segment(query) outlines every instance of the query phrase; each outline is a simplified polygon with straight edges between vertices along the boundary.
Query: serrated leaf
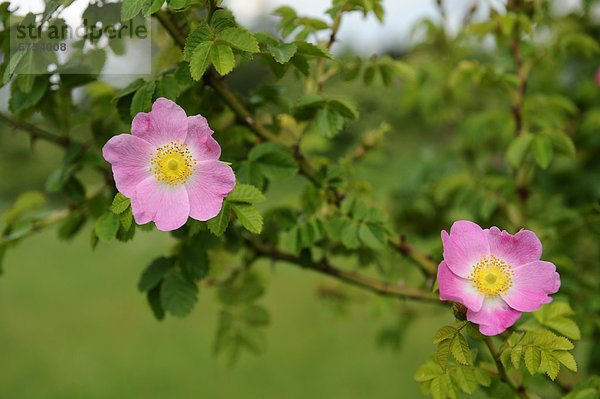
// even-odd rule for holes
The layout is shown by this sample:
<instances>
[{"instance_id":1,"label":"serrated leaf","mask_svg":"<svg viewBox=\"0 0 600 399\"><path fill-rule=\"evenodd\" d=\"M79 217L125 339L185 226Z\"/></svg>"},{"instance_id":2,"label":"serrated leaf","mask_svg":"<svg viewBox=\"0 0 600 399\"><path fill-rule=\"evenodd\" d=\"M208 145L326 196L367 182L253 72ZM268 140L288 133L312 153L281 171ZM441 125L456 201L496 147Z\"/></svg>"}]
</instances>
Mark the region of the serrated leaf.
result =
<instances>
[{"instance_id":1,"label":"serrated leaf","mask_svg":"<svg viewBox=\"0 0 600 399\"><path fill-rule=\"evenodd\" d=\"M437 344L442 341L448 339L452 338L456 335L458 331L455 327L449 326L444 326L439 329L436 332L433 339L433 344Z\"/></svg>"},{"instance_id":2,"label":"serrated leaf","mask_svg":"<svg viewBox=\"0 0 600 399\"><path fill-rule=\"evenodd\" d=\"M266 326L270 324L270 317L268 311L264 307L256 305L250 305L243 309L240 315L241 319L247 324L251 326L257 327Z\"/></svg>"},{"instance_id":3,"label":"serrated leaf","mask_svg":"<svg viewBox=\"0 0 600 399\"><path fill-rule=\"evenodd\" d=\"M238 202L252 203L264 201L266 199L262 192L259 189L252 185L244 184L236 184L236 185L232 192L231 191L227 197L227 201Z\"/></svg>"},{"instance_id":4,"label":"serrated leaf","mask_svg":"<svg viewBox=\"0 0 600 399\"><path fill-rule=\"evenodd\" d=\"M158 91L157 97L164 97L173 101L176 100L180 93L179 85L176 78L172 76L165 76L160 79L157 89Z\"/></svg>"},{"instance_id":5,"label":"serrated leaf","mask_svg":"<svg viewBox=\"0 0 600 399\"><path fill-rule=\"evenodd\" d=\"M469 345L466 340L462 334L458 333L452 341L451 346L451 351L456 360L460 363L466 365L470 364L470 358L471 358Z\"/></svg>"},{"instance_id":6,"label":"serrated leaf","mask_svg":"<svg viewBox=\"0 0 600 399\"><path fill-rule=\"evenodd\" d=\"M149 290L147 294L147 300L155 318L159 321L163 320L165 316L165 312L161 300L161 289L162 283Z\"/></svg>"},{"instance_id":7,"label":"serrated leaf","mask_svg":"<svg viewBox=\"0 0 600 399\"><path fill-rule=\"evenodd\" d=\"M514 346L511 351L511 361L513 365L516 369L520 369L521 365L521 360L523 352L523 346L520 345Z\"/></svg>"},{"instance_id":8,"label":"serrated leaf","mask_svg":"<svg viewBox=\"0 0 600 399\"><path fill-rule=\"evenodd\" d=\"M227 45L214 45L210 50L210 55L212 63L219 74L223 76L227 74L232 71L235 65L235 59L231 48Z\"/></svg>"},{"instance_id":9,"label":"serrated leaf","mask_svg":"<svg viewBox=\"0 0 600 399\"><path fill-rule=\"evenodd\" d=\"M535 374L539 370L541 363L541 353L539 349L532 346L530 346L525 349L524 357L526 366L531 375Z\"/></svg>"},{"instance_id":10,"label":"serrated leaf","mask_svg":"<svg viewBox=\"0 0 600 399\"><path fill-rule=\"evenodd\" d=\"M255 162L263 175L272 180L279 180L290 177L296 174L298 170L298 166L290 152L284 148L274 143L264 143L254 147L250 152L248 156L249 160Z\"/></svg>"},{"instance_id":11,"label":"serrated leaf","mask_svg":"<svg viewBox=\"0 0 600 399\"><path fill-rule=\"evenodd\" d=\"M536 160L539 166L544 169L548 167L553 156L553 149L551 141L547 137L543 136L536 136L533 142L533 147Z\"/></svg>"},{"instance_id":12,"label":"serrated leaf","mask_svg":"<svg viewBox=\"0 0 600 399\"><path fill-rule=\"evenodd\" d=\"M359 225L353 222L346 224L341 233L341 240L344 246L349 249L355 249L360 246L359 235Z\"/></svg>"},{"instance_id":13,"label":"serrated leaf","mask_svg":"<svg viewBox=\"0 0 600 399\"><path fill-rule=\"evenodd\" d=\"M549 344L548 342L547 348L551 350L570 350L574 348L574 346L572 342L568 339L564 337L562 337L556 336Z\"/></svg>"},{"instance_id":14,"label":"serrated leaf","mask_svg":"<svg viewBox=\"0 0 600 399\"><path fill-rule=\"evenodd\" d=\"M267 40L267 48L273 57L278 63L283 64L287 63L295 54L297 50L297 46L292 43L279 43L273 39L269 38Z\"/></svg>"},{"instance_id":15,"label":"serrated leaf","mask_svg":"<svg viewBox=\"0 0 600 399\"><path fill-rule=\"evenodd\" d=\"M115 196L113 200L111 210L112 208L113 213L118 214L120 214L124 212L130 205L130 199L126 197L119 192L115 195Z\"/></svg>"},{"instance_id":16,"label":"serrated leaf","mask_svg":"<svg viewBox=\"0 0 600 399\"><path fill-rule=\"evenodd\" d=\"M221 41L225 42L232 47L237 49L251 53L255 53L259 51L258 43L256 39L251 33L244 29L240 28L227 28L217 34L217 39Z\"/></svg>"},{"instance_id":17,"label":"serrated leaf","mask_svg":"<svg viewBox=\"0 0 600 399\"><path fill-rule=\"evenodd\" d=\"M176 317L183 317L189 314L193 308L197 300L198 288L195 284L186 279L180 272L173 272L166 277L161 286L160 293L161 302L164 310Z\"/></svg>"},{"instance_id":18,"label":"serrated leaf","mask_svg":"<svg viewBox=\"0 0 600 399\"><path fill-rule=\"evenodd\" d=\"M450 350L450 346L452 341L451 339L447 339L440 342L437 347L436 353L436 357L438 361L438 362L443 369L446 369L448 365L449 356Z\"/></svg>"},{"instance_id":19,"label":"serrated leaf","mask_svg":"<svg viewBox=\"0 0 600 399\"><path fill-rule=\"evenodd\" d=\"M334 111L346 118L355 120L359 118L359 113L357 109L356 104L349 100L341 99L335 99L328 102L328 106Z\"/></svg>"},{"instance_id":20,"label":"serrated leaf","mask_svg":"<svg viewBox=\"0 0 600 399\"><path fill-rule=\"evenodd\" d=\"M98 238L103 241L107 242L111 240L115 237L118 230L120 221L118 215L111 212L106 212L96 220L95 227L95 232Z\"/></svg>"},{"instance_id":21,"label":"serrated leaf","mask_svg":"<svg viewBox=\"0 0 600 399\"><path fill-rule=\"evenodd\" d=\"M196 49L200 44L208 42L212 42L214 34L211 29L206 22L203 22L195 28L193 32L188 35L184 49L184 60L189 61L191 60L192 56Z\"/></svg>"},{"instance_id":22,"label":"serrated leaf","mask_svg":"<svg viewBox=\"0 0 600 399\"><path fill-rule=\"evenodd\" d=\"M565 317L556 317L546 321L544 324L548 327L553 329L559 333L567 337L572 339L577 340L581 339L581 333L579 328L576 323L572 320Z\"/></svg>"},{"instance_id":23,"label":"serrated leaf","mask_svg":"<svg viewBox=\"0 0 600 399\"><path fill-rule=\"evenodd\" d=\"M123 0L121 8L121 20L124 21L131 19L140 13L144 4L144 1L150 1L148 0Z\"/></svg>"},{"instance_id":24,"label":"serrated leaf","mask_svg":"<svg viewBox=\"0 0 600 399\"><path fill-rule=\"evenodd\" d=\"M385 232L382 228L377 225L370 223L365 223L360 225L359 233L359 237L362 242L367 246L373 249L380 249L384 247L387 242Z\"/></svg>"},{"instance_id":25,"label":"serrated leaf","mask_svg":"<svg viewBox=\"0 0 600 399\"><path fill-rule=\"evenodd\" d=\"M139 112L145 112L150 110L152 97L155 90L156 85L153 81L145 84L143 87L136 91L132 99L130 111L131 117L135 117Z\"/></svg>"},{"instance_id":26,"label":"serrated leaf","mask_svg":"<svg viewBox=\"0 0 600 399\"><path fill-rule=\"evenodd\" d=\"M132 211L130 207L128 207L124 212L119 215L119 218L122 226L125 231L129 231L130 230L132 225L133 219Z\"/></svg>"},{"instance_id":27,"label":"serrated leaf","mask_svg":"<svg viewBox=\"0 0 600 399\"><path fill-rule=\"evenodd\" d=\"M517 137L517 138L512 141L507 150L506 155L506 159L512 166L517 167L521 165L525 158L534 139L534 135L527 133Z\"/></svg>"},{"instance_id":28,"label":"serrated leaf","mask_svg":"<svg viewBox=\"0 0 600 399\"><path fill-rule=\"evenodd\" d=\"M208 228L213 234L217 236L221 236L226 230L230 220L231 216L231 207L228 201L224 201L221 210L217 216L207 221Z\"/></svg>"},{"instance_id":29,"label":"serrated leaf","mask_svg":"<svg viewBox=\"0 0 600 399\"><path fill-rule=\"evenodd\" d=\"M577 366L575 359L572 354L566 351L555 351L551 353L556 357L558 361L564 365L570 370L576 373L578 369Z\"/></svg>"},{"instance_id":30,"label":"serrated leaf","mask_svg":"<svg viewBox=\"0 0 600 399\"><path fill-rule=\"evenodd\" d=\"M259 234L262 230L263 224L263 219L261 215L257 209L253 205L241 203L231 203L231 207L242 224L247 230L253 233Z\"/></svg>"},{"instance_id":31,"label":"serrated leaf","mask_svg":"<svg viewBox=\"0 0 600 399\"><path fill-rule=\"evenodd\" d=\"M560 369L560 363L550 352L546 351L541 351L541 363L546 372L547 375L554 381Z\"/></svg>"},{"instance_id":32,"label":"serrated leaf","mask_svg":"<svg viewBox=\"0 0 600 399\"><path fill-rule=\"evenodd\" d=\"M556 130L545 132L543 134L549 138L553 146L556 151L570 156L574 156L576 151L575 146L571 138L566 134L560 131Z\"/></svg>"},{"instance_id":33,"label":"serrated leaf","mask_svg":"<svg viewBox=\"0 0 600 399\"><path fill-rule=\"evenodd\" d=\"M414 379L419 382L428 381L438 376L443 374L444 372L441 367L437 364L429 361L423 365L418 368L414 375Z\"/></svg>"},{"instance_id":34,"label":"serrated leaf","mask_svg":"<svg viewBox=\"0 0 600 399\"><path fill-rule=\"evenodd\" d=\"M320 57L322 58L333 59L333 56L329 52L329 51L322 47L303 41L294 41L293 43L297 48L298 54L309 56Z\"/></svg>"},{"instance_id":35,"label":"serrated leaf","mask_svg":"<svg viewBox=\"0 0 600 399\"><path fill-rule=\"evenodd\" d=\"M164 2L164 0L144 0L142 11L145 18L153 14L159 10L162 6Z\"/></svg>"},{"instance_id":36,"label":"serrated leaf","mask_svg":"<svg viewBox=\"0 0 600 399\"><path fill-rule=\"evenodd\" d=\"M190 61L190 73L192 78L197 81L201 79L209 65L212 51L213 43L211 42L203 42L198 45L193 52Z\"/></svg>"},{"instance_id":37,"label":"serrated leaf","mask_svg":"<svg viewBox=\"0 0 600 399\"><path fill-rule=\"evenodd\" d=\"M461 390L466 393L470 394L474 392L477 387L477 381L474 370L469 367L458 367L455 372L456 379L458 383Z\"/></svg>"},{"instance_id":38,"label":"serrated leaf","mask_svg":"<svg viewBox=\"0 0 600 399\"><path fill-rule=\"evenodd\" d=\"M491 385L491 374L487 371L479 367L478 367L474 369L475 373L475 376L478 383L478 384L483 386L488 387Z\"/></svg>"},{"instance_id":39,"label":"serrated leaf","mask_svg":"<svg viewBox=\"0 0 600 399\"><path fill-rule=\"evenodd\" d=\"M317 113L316 117L315 122L317 128L325 137L330 138L334 137L340 132L343 127L344 121L342 116L338 113L328 108L321 108Z\"/></svg>"},{"instance_id":40,"label":"serrated leaf","mask_svg":"<svg viewBox=\"0 0 600 399\"><path fill-rule=\"evenodd\" d=\"M138 290L141 292L145 292L150 290L156 286L162 279L169 267L169 260L165 257L160 257L153 260L146 268L142 273L138 282Z\"/></svg>"}]
</instances>

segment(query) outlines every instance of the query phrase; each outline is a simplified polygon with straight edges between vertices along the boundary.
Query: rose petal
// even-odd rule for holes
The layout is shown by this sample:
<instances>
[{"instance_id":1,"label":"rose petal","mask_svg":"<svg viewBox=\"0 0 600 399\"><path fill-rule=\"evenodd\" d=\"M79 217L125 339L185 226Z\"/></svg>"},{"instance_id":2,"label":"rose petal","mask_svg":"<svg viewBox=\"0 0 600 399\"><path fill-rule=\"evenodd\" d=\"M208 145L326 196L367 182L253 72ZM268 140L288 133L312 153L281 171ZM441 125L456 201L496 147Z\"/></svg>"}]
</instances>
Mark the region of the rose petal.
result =
<instances>
[{"instance_id":1,"label":"rose petal","mask_svg":"<svg viewBox=\"0 0 600 399\"><path fill-rule=\"evenodd\" d=\"M131 201L132 212L136 223L143 224L154 221L158 230L165 231L175 230L185 224L190 212L190 206L187 191L184 185L173 185L173 186L158 182L153 176L146 179L137 186Z\"/></svg>"},{"instance_id":2,"label":"rose petal","mask_svg":"<svg viewBox=\"0 0 600 399\"><path fill-rule=\"evenodd\" d=\"M161 97L156 100L152 107L152 111L148 113L138 113L134 118L132 122L132 134L151 143L155 148L179 140L183 143L186 138L188 125L186 113L181 107L172 101Z\"/></svg>"},{"instance_id":3,"label":"rose petal","mask_svg":"<svg viewBox=\"0 0 600 399\"><path fill-rule=\"evenodd\" d=\"M210 128L205 118L199 115L187 117L188 125L188 131L186 141L194 157L197 161L212 160L218 160L221 153L221 149L218 143L212 136L213 132Z\"/></svg>"},{"instance_id":4,"label":"rose petal","mask_svg":"<svg viewBox=\"0 0 600 399\"><path fill-rule=\"evenodd\" d=\"M452 225L449 236L443 241L444 253L443 251L444 258L450 270L459 276L465 278L471 273L475 264L485 255L489 255L490 251L487 237L483 230L475 223L468 221L457 221Z\"/></svg>"},{"instance_id":5,"label":"rose petal","mask_svg":"<svg viewBox=\"0 0 600 399\"><path fill-rule=\"evenodd\" d=\"M190 216L195 219L202 221L208 220L218 215L222 206L223 198L227 196L233 189L235 185L235 176L231 168L225 163L218 161L203 161L196 164L196 170L186 185L189 197L190 209Z\"/></svg>"},{"instance_id":6,"label":"rose petal","mask_svg":"<svg viewBox=\"0 0 600 399\"><path fill-rule=\"evenodd\" d=\"M144 140L129 134L122 134L113 137L105 144L102 151L105 159L112 164L112 168L115 182L117 189L124 195L131 198L137 185L153 174L149 170L150 154L153 149L152 145Z\"/></svg>"},{"instance_id":7,"label":"rose petal","mask_svg":"<svg viewBox=\"0 0 600 399\"><path fill-rule=\"evenodd\" d=\"M503 296L504 301L514 309L525 312L535 311L543 304L551 302L552 298L546 295L552 294L557 292L560 286L560 277L556 271L555 265L549 262L541 261L535 261L518 267L513 269L514 273L512 277L512 286Z\"/></svg>"},{"instance_id":8,"label":"rose petal","mask_svg":"<svg viewBox=\"0 0 600 399\"><path fill-rule=\"evenodd\" d=\"M445 261L442 261L438 268L437 278L441 300L450 300L461 303L473 311L480 311L485 295L476 288L471 280L465 279L457 276L449 269Z\"/></svg>"},{"instance_id":9,"label":"rose petal","mask_svg":"<svg viewBox=\"0 0 600 399\"><path fill-rule=\"evenodd\" d=\"M490 244L490 252L513 267L536 261L540 259L542 252L542 245L535 233L527 230L518 231L514 236L505 231L500 231L497 227L493 227L485 230Z\"/></svg>"},{"instance_id":10,"label":"rose petal","mask_svg":"<svg viewBox=\"0 0 600 399\"><path fill-rule=\"evenodd\" d=\"M482 334L490 336L499 334L514 324L521 314L522 313L512 308L498 296L491 296L484 299L482 307L479 311L467 310L467 320L480 325L479 329Z\"/></svg>"}]
</instances>

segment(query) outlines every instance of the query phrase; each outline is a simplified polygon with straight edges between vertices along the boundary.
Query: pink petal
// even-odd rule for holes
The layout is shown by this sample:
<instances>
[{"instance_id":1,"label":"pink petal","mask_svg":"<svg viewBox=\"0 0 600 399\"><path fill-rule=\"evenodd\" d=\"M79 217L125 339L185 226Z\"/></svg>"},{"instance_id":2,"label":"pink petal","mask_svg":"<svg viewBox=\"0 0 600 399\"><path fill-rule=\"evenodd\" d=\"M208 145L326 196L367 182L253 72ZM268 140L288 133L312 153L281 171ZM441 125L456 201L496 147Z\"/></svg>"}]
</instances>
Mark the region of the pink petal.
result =
<instances>
[{"instance_id":1,"label":"pink petal","mask_svg":"<svg viewBox=\"0 0 600 399\"><path fill-rule=\"evenodd\" d=\"M535 311L543 304L551 302L552 298L546 295L552 294L557 292L560 286L560 278L556 270L555 265L549 262L541 261L535 261L518 267L513 269L514 273L512 280L513 285L503 296L504 300L514 309L525 312Z\"/></svg>"},{"instance_id":2,"label":"pink petal","mask_svg":"<svg viewBox=\"0 0 600 399\"><path fill-rule=\"evenodd\" d=\"M473 311L480 311L485 295L475 288L473 281L459 277L452 272L447 266L445 261L443 261L439 264L437 277L440 295L440 300L449 300L461 303Z\"/></svg>"},{"instance_id":3,"label":"pink petal","mask_svg":"<svg viewBox=\"0 0 600 399\"><path fill-rule=\"evenodd\" d=\"M173 141L179 140L184 142L186 138L188 125L186 113L181 107L172 101L161 97L156 100L152 107L152 111L148 113L138 113L134 118L132 122L132 134L149 142L156 148Z\"/></svg>"},{"instance_id":4,"label":"pink petal","mask_svg":"<svg viewBox=\"0 0 600 399\"><path fill-rule=\"evenodd\" d=\"M513 325L522 313L508 306L499 296L491 296L484 299L481 310L476 312L469 309L467 312L467 320L480 325L479 329L482 334L490 336L500 334L509 327Z\"/></svg>"},{"instance_id":5,"label":"pink petal","mask_svg":"<svg viewBox=\"0 0 600 399\"><path fill-rule=\"evenodd\" d=\"M212 136L213 132L208 125L206 118L200 115L187 117L188 125L188 131L186 141L194 157L197 161L212 160L218 160L221 153L221 149L218 143Z\"/></svg>"},{"instance_id":6,"label":"pink petal","mask_svg":"<svg viewBox=\"0 0 600 399\"><path fill-rule=\"evenodd\" d=\"M186 185L187 191L189 196L190 210L190 216L195 219L202 221L208 220L218 215L222 206L223 198L227 196L233 189L235 185L235 176L231 168L225 163L218 161L205 161L196 163L196 170Z\"/></svg>"},{"instance_id":7,"label":"pink petal","mask_svg":"<svg viewBox=\"0 0 600 399\"><path fill-rule=\"evenodd\" d=\"M489 230L485 229L490 245L490 252L513 267L536 261L540 259L542 252L542 245L536 234L531 231L525 230L520 231L514 235L512 235L505 231L501 231L496 227L491 227Z\"/></svg>"},{"instance_id":8,"label":"pink petal","mask_svg":"<svg viewBox=\"0 0 600 399\"><path fill-rule=\"evenodd\" d=\"M176 185L172 186L158 182L153 176L146 179L137 186L131 201L132 212L136 223L143 224L154 221L158 230L165 231L175 230L185 224L190 212L190 206L187 191L184 185Z\"/></svg>"},{"instance_id":9,"label":"pink petal","mask_svg":"<svg viewBox=\"0 0 600 399\"><path fill-rule=\"evenodd\" d=\"M129 134L122 134L113 137L103 146L103 157L112 164L112 168L115 182L117 189L124 195L131 198L137 185L152 174L149 170L150 154L153 150L153 146L144 140Z\"/></svg>"},{"instance_id":10,"label":"pink petal","mask_svg":"<svg viewBox=\"0 0 600 399\"><path fill-rule=\"evenodd\" d=\"M466 279L473 269L473 266L485 255L490 253L488 240L483 230L475 223L468 221L457 221L452 225L449 236L443 242L444 252L444 259L452 272ZM444 240L444 234L441 238Z\"/></svg>"}]
</instances>

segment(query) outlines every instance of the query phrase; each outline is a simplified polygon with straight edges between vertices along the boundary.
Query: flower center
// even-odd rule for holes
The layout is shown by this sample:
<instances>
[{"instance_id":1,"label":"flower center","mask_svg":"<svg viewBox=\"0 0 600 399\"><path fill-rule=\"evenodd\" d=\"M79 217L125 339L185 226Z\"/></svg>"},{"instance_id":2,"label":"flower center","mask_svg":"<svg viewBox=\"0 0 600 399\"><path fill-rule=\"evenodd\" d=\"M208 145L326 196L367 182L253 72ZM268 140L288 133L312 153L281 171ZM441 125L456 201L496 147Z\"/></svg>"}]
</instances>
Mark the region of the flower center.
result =
<instances>
[{"instance_id":1,"label":"flower center","mask_svg":"<svg viewBox=\"0 0 600 399\"><path fill-rule=\"evenodd\" d=\"M176 185L181 183L185 183L195 170L196 159L193 158L187 144L180 144L178 139L177 142L173 142L157 148L155 153L152 153L150 171L154 173L155 178L159 181L171 185Z\"/></svg>"},{"instance_id":2,"label":"flower center","mask_svg":"<svg viewBox=\"0 0 600 399\"><path fill-rule=\"evenodd\" d=\"M468 277L479 291L486 294L486 297L502 294L512 286L512 276L514 273L511 266L507 264L502 260L492 254L488 257L484 255L478 263L474 267L473 271Z\"/></svg>"}]
</instances>

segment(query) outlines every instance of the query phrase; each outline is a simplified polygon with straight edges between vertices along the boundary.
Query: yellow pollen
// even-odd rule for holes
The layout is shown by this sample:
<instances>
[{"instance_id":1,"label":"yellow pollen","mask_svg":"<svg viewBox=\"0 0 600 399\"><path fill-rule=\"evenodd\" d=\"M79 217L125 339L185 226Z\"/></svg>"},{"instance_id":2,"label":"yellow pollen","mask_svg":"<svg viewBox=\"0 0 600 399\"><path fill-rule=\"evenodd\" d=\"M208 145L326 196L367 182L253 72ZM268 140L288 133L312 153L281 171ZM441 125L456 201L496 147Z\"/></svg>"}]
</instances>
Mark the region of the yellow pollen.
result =
<instances>
[{"instance_id":1,"label":"yellow pollen","mask_svg":"<svg viewBox=\"0 0 600 399\"><path fill-rule=\"evenodd\" d=\"M502 260L492 254L488 257L484 255L478 263L474 267L473 272L467 277L472 281L474 286L481 292L486 294L486 297L503 294L505 292L512 286L512 277L514 273L511 266L507 264Z\"/></svg>"},{"instance_id":2,"label":"yellow pollen","mask_svg":"<svg viewBox=\"0 0 600 399\"><path fill-rule=\"evenodd\" d=\"M155 178L159 181L171 185L176 185L182 183L186 183L188 179L196 169L194 166L197 162L192 156L187 144L181 144L178 139L177 142L173 142L157 148L155 152L150 154L152 156L151 160L150 171L154 173Z\"/></svg>"}]
</instances>

